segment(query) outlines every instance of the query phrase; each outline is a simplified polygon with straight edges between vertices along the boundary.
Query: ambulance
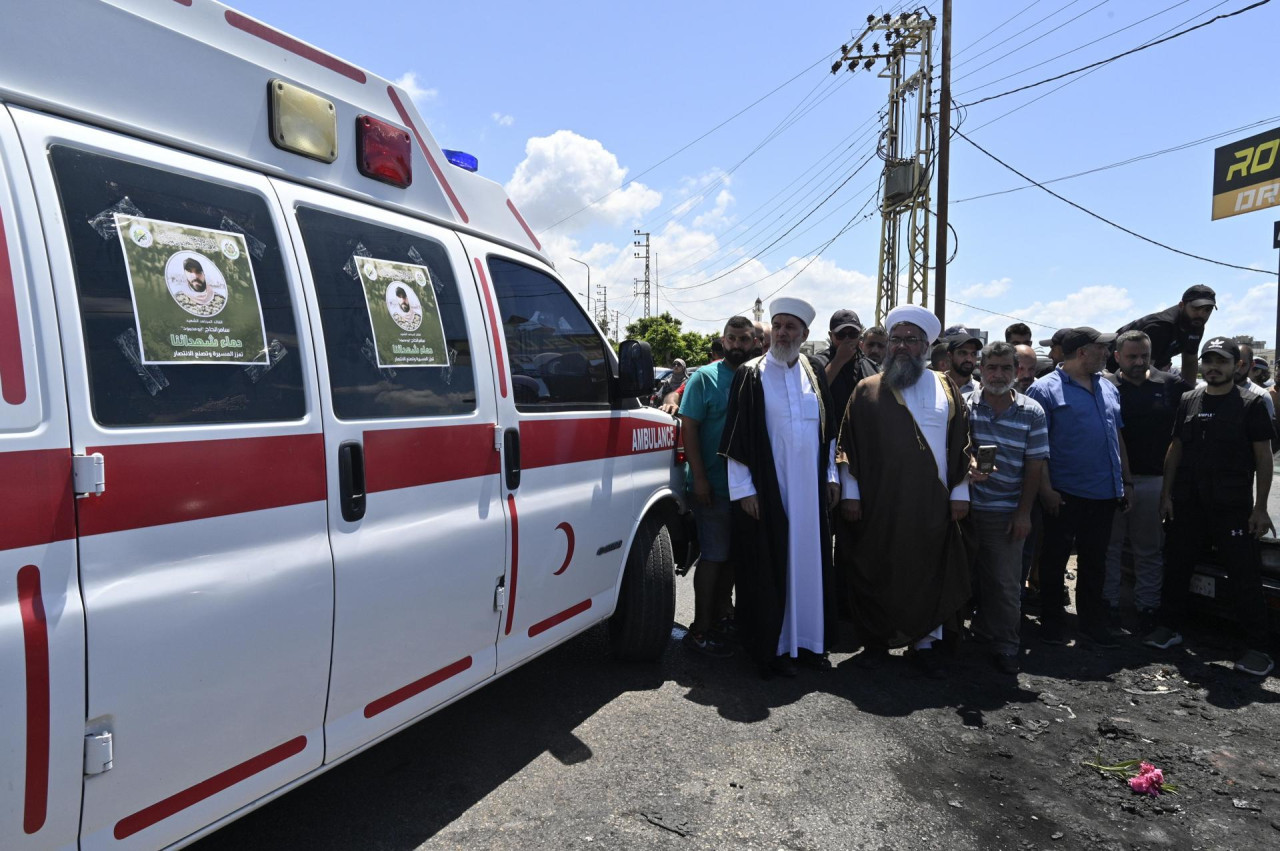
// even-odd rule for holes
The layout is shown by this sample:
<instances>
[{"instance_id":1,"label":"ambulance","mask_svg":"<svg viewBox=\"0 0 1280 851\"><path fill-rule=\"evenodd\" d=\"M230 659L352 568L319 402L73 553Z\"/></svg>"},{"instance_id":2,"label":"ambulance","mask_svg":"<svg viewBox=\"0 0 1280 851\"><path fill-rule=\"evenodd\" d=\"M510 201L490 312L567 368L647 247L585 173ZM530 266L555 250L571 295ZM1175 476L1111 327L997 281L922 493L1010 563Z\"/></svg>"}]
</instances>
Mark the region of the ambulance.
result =
<instances>
[{"instance_id":1,"label":"ambulance","mask_svg":"<svg viewBox=\"0 0 1280 851\"><path fill-rule=\"evenodd\" d=\"M5 4L0 45L0 849L153 849L185 845L606 619L619 657L654 661L670 641L674 602L672 530L678 526L674 421L636 401L652 384L653 358L639 342L614 351L559 278L535 234L500 185L477 175L472 158L440 148L404 89L212 0L55 0Z\"/></svg>"}]
</instances>

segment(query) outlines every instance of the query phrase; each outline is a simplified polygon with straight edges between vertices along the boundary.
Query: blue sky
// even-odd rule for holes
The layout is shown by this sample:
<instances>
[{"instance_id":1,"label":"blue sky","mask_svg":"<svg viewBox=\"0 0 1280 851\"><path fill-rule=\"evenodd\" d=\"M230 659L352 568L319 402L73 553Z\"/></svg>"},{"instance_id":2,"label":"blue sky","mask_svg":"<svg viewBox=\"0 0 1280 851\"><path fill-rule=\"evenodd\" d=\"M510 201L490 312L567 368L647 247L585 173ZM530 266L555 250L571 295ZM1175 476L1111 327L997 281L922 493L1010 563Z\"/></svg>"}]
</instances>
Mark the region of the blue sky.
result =
<instances>
[{"instance_id":1,"label":"blue sky","mask_svg":"<svg viewBox=\"0 0 1280 851\"><path fill-rule=\"evenodd\" d=\"M887 82L869 73L830 75L835 50L863 25L867 14L898 8L898 3L657 1L642 5L594 2L437 2L240 0L236 8L407 87L441 145L477 154L482 174L506 185L571 287L585 292L585 269L568 257L590 263L593 283L607 283L609 306L634 319L642 314L631 281L642 272L631 245L632 229L650 230L658 257L659 303L691 327L709 331L775 290L812 300L821 318L846 306L872 322L880 236L879 216L866 217L815 256L874 194L879 160L874 158L823 205L818 204L874 152L876 113L887 101ZM1280 31L1280 1L1116 61L1036 100L1061 82L968 108L960 129L994 154L1038 180L1050 180L1262 122L1215 141L1052 185L1066 197L1142 234L1193 253L1263 271L1250 273L1181 257L1109 227L1034 188L977 200L960 199L1026 184L957 137L953 142L950 209L959 244L948 274L948 303L947 320L999 331L1016 316L1047 337L1053 327L1088 323L1104 330L1176 302L1185 287L1202 282L1218 290L1220 310L1209 322L1212 333L1248 333L1274 343L1277 256L1270 235L1280 209L1210 222L1213 148L1280 125L1280 101L1273 96L1274 34ZM1059 74L1247 5L1251 0L955 0L953 96L962 103ZM787 81L792 81L696 144L675 152ZM767 252L761 250L811 209L809 217Z\"/></svg>"}]
</instances>

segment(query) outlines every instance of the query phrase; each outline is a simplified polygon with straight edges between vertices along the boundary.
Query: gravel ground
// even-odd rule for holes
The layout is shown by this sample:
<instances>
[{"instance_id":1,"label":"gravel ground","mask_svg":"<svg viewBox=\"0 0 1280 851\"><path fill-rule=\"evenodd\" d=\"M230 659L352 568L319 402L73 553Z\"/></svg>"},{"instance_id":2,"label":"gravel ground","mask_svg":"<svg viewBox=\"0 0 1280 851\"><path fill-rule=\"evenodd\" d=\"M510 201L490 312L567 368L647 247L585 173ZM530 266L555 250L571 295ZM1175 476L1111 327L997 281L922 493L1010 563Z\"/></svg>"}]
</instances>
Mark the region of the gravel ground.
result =
<instances>
[{"instance_id":1,"label":"gravel ground","mask_svg":"<svg viewBox=\"0 0 1280 851\"><path fill-rule=\"evenodd\" d=\"M1028 625L1022 675L1003 678L978 644L960 644L944 679L927 679L897 655L869 668L851 653L832 653L833 671L804 671L794 680L762 681L742 655L722 661L692 655L675 640L683 632L677 624L668 654L658 666L627 666L610 659L604 629L592 630L193 846L201 851L272 849L687 849L1125 849L1168 848L1240 849L1280 847L1279 681L1249 678L1231 671L1232 648L1207 625L1188 632L1187 646L1168 652L1149 651L1132 638L1118 650L1041 646ZM1082 764L1138 758L1157 764L1180 793L1148 798ZM688 578L680 580L679 624L691 616L692 589Z\"/></svg>"}]
</instances>

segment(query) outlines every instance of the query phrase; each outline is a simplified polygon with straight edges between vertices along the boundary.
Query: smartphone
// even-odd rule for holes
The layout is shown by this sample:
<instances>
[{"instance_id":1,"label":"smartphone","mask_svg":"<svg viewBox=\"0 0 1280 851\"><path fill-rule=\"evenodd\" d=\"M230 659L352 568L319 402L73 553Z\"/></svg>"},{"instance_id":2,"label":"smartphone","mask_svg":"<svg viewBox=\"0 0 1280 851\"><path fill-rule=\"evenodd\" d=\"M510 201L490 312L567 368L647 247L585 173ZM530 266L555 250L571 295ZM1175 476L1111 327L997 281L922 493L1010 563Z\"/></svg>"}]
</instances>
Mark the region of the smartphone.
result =
<instances>
[{"instance_id":1,"label":"smartphone","mask_svg":"<svg viewBox=\"0 0 1280 851\"><path fill-rule=\"evenodd\" d=\"M978 447L977 452L977 467L979 472L987 474L991 473L994 469L997 449L996 445L983 445Z\"/></svg>"}]
</instances>

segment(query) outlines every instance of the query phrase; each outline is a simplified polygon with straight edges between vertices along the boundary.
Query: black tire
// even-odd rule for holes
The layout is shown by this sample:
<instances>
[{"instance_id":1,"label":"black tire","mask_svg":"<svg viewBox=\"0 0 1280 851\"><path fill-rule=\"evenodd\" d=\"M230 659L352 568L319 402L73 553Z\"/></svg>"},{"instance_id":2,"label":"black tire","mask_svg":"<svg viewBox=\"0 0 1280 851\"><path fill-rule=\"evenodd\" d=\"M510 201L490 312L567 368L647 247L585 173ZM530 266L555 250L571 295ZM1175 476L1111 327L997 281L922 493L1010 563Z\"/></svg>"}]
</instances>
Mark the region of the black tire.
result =
<instances>
[{"instance_id":1,"label":"black tire","mask_svg":"<svg viewBox=\"0 0 1280 851\"><path fill-rule=\"evenodd\" d=\"M617 658L628 661L652 662L660 659L670 640L675 611L674 559L670 534L666 526L650 515L642 523L627 558L617 608L610 621L611 644Z\"/></svg>"}]
</instances>

